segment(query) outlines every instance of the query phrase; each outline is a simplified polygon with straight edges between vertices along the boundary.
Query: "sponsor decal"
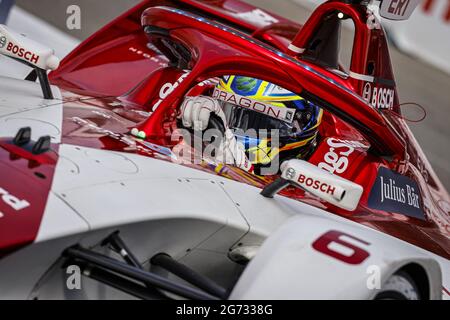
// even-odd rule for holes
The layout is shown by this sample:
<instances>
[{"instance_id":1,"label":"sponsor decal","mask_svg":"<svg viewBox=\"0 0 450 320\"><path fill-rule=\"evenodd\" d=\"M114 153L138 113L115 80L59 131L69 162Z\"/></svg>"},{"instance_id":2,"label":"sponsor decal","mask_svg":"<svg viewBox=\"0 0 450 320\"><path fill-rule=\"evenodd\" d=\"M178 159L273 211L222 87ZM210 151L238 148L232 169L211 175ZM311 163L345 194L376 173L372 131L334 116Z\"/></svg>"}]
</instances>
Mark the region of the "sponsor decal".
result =
<instances>
[{"instance_id":1,"label":"sponsor decal","mask_svg":"<svg viewBox=\"0 0 450 320\"><path fill-rule=\"evenodd\" d=\"M29 202L25 200L22 200L9 193L8 191L2 188L0 188L0 197L3 202L10 207L16 211L19 211L26 208L30 206ZM4 216L0 213L0 218Z\"/></svg>"},{"instance_id":2,"label":"sponsor decal","mask_svg":"<svg viewBox=\"0 0 450 320\"><path fill-rule=\"evenodd\" d=\"M385 18L393 20L404 20L408 19L421 0L384 0L380 5L380 15Z\"/></svg>"},{"instance_id":3,"label":"sponsor decal","mask_svg":"<svg viewBox=\"0 0 450 320\"><path fill-rule=\"evenodd\" d=\"M425 216L422 207L419 187L415 181L405 176L396 173L384 167L380 167L378 171L378 175L369 195L368 205L370 208L403 214L412 217L425 220Z\"/></svg>"},{"instance_id":4,"label":"sponsor decal","mask_svg":"<svg viewBox=\"0 0 450 320\"><path fill-rule=\"evenodd\" d=\"M4 48L6 46L7 40L5 36L1 36L0 39L0 48Z\"/></svg>"},{"instance_id":5,"label":"sponsor decal","mask_svg":"<svg viewBox=\"0 0 450 320\"><path fill-rule=\"evenodd\" d=\"M315 250L345 263L353 265L358 265L365 261L371 254L366 249L370 244L369 242L346 233L336 230L330 230L324 234L312 243L312 246Z\"/></svg>"},{"instance_id":6,"label":"sponsor decal","mask_svg":"<svg viewBox=\"0 0 450 320\"><path fill-rule=\"evenodd\" d=\"M349 163L348 157L352 154L355 149L351 144L345 141L332 138L327 140L327 143L330 148L328 152L324 156L324 161L319 163L318 167L327 171L333 174L335 173L342 174L347 170Z\"/></svg>"},{"instance_id":7,"label":"sponsor decal","mask_svg":"<svg viewBox=\"0 0 450 320\"><path fill-rule=\"evenodd\" d=\"M128 50L131 52L141 56L146 59L148 59L152 61L153 62L157 63L162 67L168 66L167 65L167 61L165 58L157 56L154 56L139 49L133 47L129 47ZM157 53L156 48L153 50L150 46L149 50L150 49L154 51Z\"/></svg>"},{"instance_id":8,"label":"sponsor decal","mask_svg":"<svg viewBox=\"0 0 450 320\"><path fill-rule=\"evenodd\" d=\"M408 7L410 1L408 0L391 0L389 5L388 7L388 11L390 14L402 16L404 15L406 10Z\"/></svg>"},{"instance_id":9,"label":"sponsor decal","mask_svg":"<svg viewBox=\"0 0 450 320\"><path fill-rule=\"evenodd\" d=\"M374 87L372 90L372 86L368 81L364 86L362 95L363 99L369 103L372 107L380 109L392 109L394 104L395 93L394 89L385 88L381 87Z\"/></svg>"},{"instance_id":10,"label":"sponsor decal","mask_svg":"<svg viewBox=\"0 0 450 320\"><path fill-rule=\"evenodd\" d=\"M295 110L290 108L274 106L274 105L251 99L247 97L232 93L228 92L215 88L212 97L216 99L236 105L240 106L240 107L258 112L279 120L290 123L293 121Z\"/></svg>"},{"instance_id":11,"label":"sponsor decal","mask_svg":"<svg viewBox=\"0 0 450 320\"><path fill-rule=\"evenodd\" d=\"M159 100L153 105L152 109L153 113L170 93L171 94L185 79L190 73L190 71L185 70L185 73L180 76L175 83L171 83L169 82L164 84L161 88L159 92Z\"/></svg>"},{"instance_id":12,"label":"sponsor decal","mask_svg":"<svg viewBox=\"0 0 450 320\"><path fill-rule=\"evenodd\" d=\"M36 64L38 63L40 58L39 55L35 54L34 53L23 48L11 42L8 42L6 46L6 51L7 51L20 58L24 58L26 60L31 63ZM3 45L2 49L5 46Z\"/></svg>"},{"instance_id":13,"label":"sponsor decal","mask_svg":"<svg viewBox=\"0 0 450 320\"><path fill-rule=\"evenodd\" d=\"M362 96L364 100L369 101L371 100L371 96L372 88L370 83L368 82L367 82L364 87Z\"/></svg>"},{"instance_id":14,"label":"sponsor decal","mask_svg":"<svg viewBox=\"0 0 450 320\"><path fill-rule=\"evenodd\" d=\"M305 176L304 174L300 174L298 179L298 183L301 185L313 188L313 189L318 190L322 192L327 194L334 195L336 189L335 187L328 184L320 181L320 180Z\"/></svg>"}]
</instances>

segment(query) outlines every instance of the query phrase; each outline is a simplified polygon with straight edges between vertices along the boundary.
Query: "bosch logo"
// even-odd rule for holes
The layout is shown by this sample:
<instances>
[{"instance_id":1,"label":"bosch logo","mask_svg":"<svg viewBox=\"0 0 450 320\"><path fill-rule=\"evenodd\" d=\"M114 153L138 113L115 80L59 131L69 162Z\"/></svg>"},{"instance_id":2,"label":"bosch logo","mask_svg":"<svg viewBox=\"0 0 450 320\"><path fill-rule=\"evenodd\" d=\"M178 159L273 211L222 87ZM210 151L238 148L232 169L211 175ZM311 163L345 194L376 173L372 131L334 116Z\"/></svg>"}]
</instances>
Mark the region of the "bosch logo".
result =
<instances>
[{"instance_id":1,"label":"bosch logo","mask_svg":"<svg viewBox=\"0 0 450 320\"><path fill-rule=\"evenodd\" d=\"M363 99L369 102L370 102L371 98L371 94L372 90L371 84L368 82L367 82L364 87L363 92Z\"/></svg>"},{"instance_id":2,"label":"bosch logo","mask_svg":"<svg viewBox=\"0 0 450 320\"><path fill-rule=\"evenodd\" d=\"M295 176L295 170L293 168L289 168L286 173L287 178L289 179L293 179Z\"/></svg>"},{"instance_id":3,"label":"bosch logo","mask_svg":"<svg viewBox=\"0 0 450 320\"><path fill-rule=\"evenodd\" d=\"M3 37L0 37L0 48L4 48L6 45L7 40L5 36L1 36Z\"/></svg>"},{"instance_id":4,"label":"bosch logo","mask_svg":"<svg viewBox=\"0 0 450 320\"><path fill-rule=\"evenodd\" d=\"M378 87L374 87L372 90L372 86L368 81L364 87L362 91L362 98L375 108L384 109L392 109L394 105L395 95L395 90L393 89Z\"/></svg>"},{"instance_id":5,"label":"bosch logo","mask_svg":"<svg viewBox=\"0 0 450 320\"><path fill-rule=\"evenodd\" d=\"M23 58L28 61L32 63L38 63L40 57L37 55L19 46L14 44L11 42L9 42L6 48L6 50L16 55L20 58Z\"/></svg>"},{"instance_id":6,"label":"bosch logo","mask_svg":"<svg viewBox=\"0 0 450 320\"><path fill-rule=\"evenodd\" d=\"M310 177L306 177L305 175L301 174L299 175L298 182L302 185L304 185L308 187L311 187L316 190L320 190L322 192L329 194L334 195L336 188L326 183L321 182L320 180L314 179Z\"/></svg>"}]
</instances>

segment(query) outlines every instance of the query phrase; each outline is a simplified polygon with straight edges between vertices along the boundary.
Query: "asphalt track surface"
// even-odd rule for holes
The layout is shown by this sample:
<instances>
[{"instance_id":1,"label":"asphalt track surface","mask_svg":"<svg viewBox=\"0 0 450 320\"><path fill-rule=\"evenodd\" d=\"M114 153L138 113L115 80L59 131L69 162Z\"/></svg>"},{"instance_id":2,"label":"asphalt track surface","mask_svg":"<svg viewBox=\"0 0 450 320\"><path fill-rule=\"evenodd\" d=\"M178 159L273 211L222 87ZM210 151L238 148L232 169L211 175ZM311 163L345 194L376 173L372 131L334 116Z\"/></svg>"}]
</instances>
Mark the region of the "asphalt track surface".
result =
<instances>
[{"instance_id":1,"label":"asphalt track surface","mask_svg":"<svg viewBox=\"0 0 450 320\"><path fill-rule=\"evenodd\" d=\"M450 145L449 141L450 135L450 75L413 58L401 53L391 46L391 55L401 102L413 102L418 103L426 109L427 117L421 123L410 123L411 128L444 185L450 190ZM84 39L96 30L104 25L112 19L141 1L132 0L17 0L16 3L23 8L40 17L77 38ZM285 0L245 0L248 2L299 22L305 21L310 11L295 3ZM70 4L75 4L81 7L81 30L68 30L66 26L67 8ZM422 115L412 108L410 110L404 109L405 115L412 119L416 119ZM347 34L344 38L344 43L350 43L350 38Z\"/></svg>"}]
</instances>

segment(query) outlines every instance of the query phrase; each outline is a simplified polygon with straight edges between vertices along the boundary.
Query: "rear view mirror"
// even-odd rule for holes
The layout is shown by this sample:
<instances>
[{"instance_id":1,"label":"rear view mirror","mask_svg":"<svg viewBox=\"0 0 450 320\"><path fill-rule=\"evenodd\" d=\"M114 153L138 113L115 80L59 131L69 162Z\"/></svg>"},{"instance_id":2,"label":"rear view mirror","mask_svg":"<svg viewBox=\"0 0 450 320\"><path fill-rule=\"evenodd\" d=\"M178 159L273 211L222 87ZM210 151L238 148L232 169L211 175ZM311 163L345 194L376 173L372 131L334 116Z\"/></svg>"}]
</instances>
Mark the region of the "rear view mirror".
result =
<instances>
[{"instance_id":1,"label":"rear view mirror","mask_svg":"<svg viewBox=\"0 0 450 320\"><path fill-rule=\"evenodd\" d=\"M355 210L359 202L363 192L363 187L353 182L328 172L306 161L297 159L293 159L283 163L281 167L282 173L281 177L264 188L261 194L266 197L271 197L289 185L293 185L302 189L338 207L351 211Z\"/></svg>"},{"instance_id":2,"label":"rear view mirror","mask_svg":"<svg viewBox=\"0 0 450 320\"><path fill-rule=\"evenodd\" d=\"M34 71L27 76L26 80L34 81L38 78L45 99L53 99L53 95L51 89L47 73L48 70L54 70L58 68L60 61L58 57L54 55L54 50L47 47L37 42L30 39L23 35L10 30L4 25L0 24L0 54L11 58L35 69Z\"/></svg>"},{"instance_id":3,"label":"rear view mirror","mask_svg":"<svg viewBox=\"0 0 450 320\"><path fill-rule=\"evenodd\" d=\"M33 67L36 67L45 70L55 70L59 65L60 61L54 54L54 50L47 47L20 34L10 30L5 25L0 25L0 53L15 59Z\"/></svg>"},{"instance_id":4,"label":"rear view mirror","mask_svg":"<svg viewBox=\"0 0 450 320\"><path fill-rule=\"evenodd\" d=\"M421 0L382 0L380 4L380 15L384 18L391 20L408 20L414 10L419 4Z\"/></svg>"}]
</instances>

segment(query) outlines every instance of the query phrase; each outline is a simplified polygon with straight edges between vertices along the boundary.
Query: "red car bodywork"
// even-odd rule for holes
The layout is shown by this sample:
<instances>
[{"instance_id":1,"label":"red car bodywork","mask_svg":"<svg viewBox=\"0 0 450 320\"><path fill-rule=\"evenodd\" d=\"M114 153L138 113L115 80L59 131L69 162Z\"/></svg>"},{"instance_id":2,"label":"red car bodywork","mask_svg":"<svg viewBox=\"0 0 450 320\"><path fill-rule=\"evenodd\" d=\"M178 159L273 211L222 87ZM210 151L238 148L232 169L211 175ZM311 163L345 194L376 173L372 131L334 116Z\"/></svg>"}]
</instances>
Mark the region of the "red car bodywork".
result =
<instances>
[{"instance_id":1,"label":"red car bodywork","mask_svg":"<svg viewBox=\"0 0 450 320\"><path fill-rule=\"evenodd\" d=\"M437 177L405 122L400 116L400 108L385 35L382 29L367 29L367 13L364 6L352 5L331 1L319 7L304 26L271 13L278 22L269 26L243 18L242 13L252 12L256 7L236 0L210 1L147 1L143 2L107 25L84 42L63 60L59 69L50 74L51 83L62 88L64 99L63 130L61 142L116 151L133 152L170 161L169 157L158 155L143 142L129 136L130 129L137 127L147 133L147 141L157 146L171 148L175 145L170 139L170 133L176 125L176 110L183 98L195 84L210 78L231 74L245 75L270 81L301 95L319 97L325 112L320 130L321 141L309 162L319 164L330 150L330 139L359 142L350 155L348 169L340 175L363 186L364 192L358 208L352 212L337 208L298 189L288 188L283 194L363 224L399 238L444 257L450 258L450 242L449 195ZM305 48L324 18L337 9L355 21L355 38L350 69L355 74L366 75L369 64L374 68L371 77L381 80L374 85L388 84L395 93L392 110L382 112L363 99L366 81L352 77L347 77L302 58L302 54L288 49L290 43L296 48ZM427 218L419 219L399 213L374 209L368 206L369 196L381 166L411 178L419 186L420 202ZM190 72L182 81L178 81L185 72L169 65L167 58L159 54L153 46L148 46L149 40L142 26L151 25L166 31L168 36L190 49L192 60L189 65ZM206 164L185 164L262 188L275 178L255 176L233 167L225 167L219 170ZM1 241L0 248L32 242L39 225L33 221L34 228L30 228L23 237L14 237L14 241L6 246ZM161 100L161 88L168 82L173 89ZM138 146L131 149L126 139L132 139ZM110 118L91 112L99 108ZM79 128L93 123L96 130Z\"/></svg>"}]
</instances>

